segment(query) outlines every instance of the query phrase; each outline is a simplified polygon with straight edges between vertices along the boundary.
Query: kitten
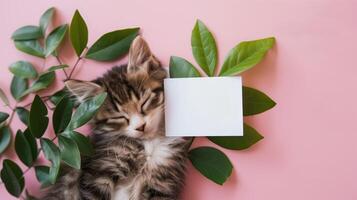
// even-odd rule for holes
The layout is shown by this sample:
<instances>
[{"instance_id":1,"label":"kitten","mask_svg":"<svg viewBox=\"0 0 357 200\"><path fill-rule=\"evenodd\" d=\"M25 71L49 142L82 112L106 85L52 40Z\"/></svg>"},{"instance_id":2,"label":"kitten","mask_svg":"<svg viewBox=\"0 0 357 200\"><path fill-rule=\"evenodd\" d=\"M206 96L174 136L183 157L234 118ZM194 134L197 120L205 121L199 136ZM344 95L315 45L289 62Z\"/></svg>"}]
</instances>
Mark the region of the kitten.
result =
<instances>
[{"instance_id":1,"label":"kitten","mask_svg":"<svg viewBox=\"0 0 357 200\"><path fill-rule=\"evenodd\" d=\"M119 67L115 67L104 75L93 82L87 82L70 80L66 82L67 89L81 102L103 91L107 92L107 99L99 111L91 122L93 130L91 136L95 150L92 156L82 158L82 170L65 169L65 175L59 178L56 184L50 188L44 199L49 200L171 200L177 200L184 181L187 152L189 141L182 138L165 138L164 133L164 126L163 113L164 107L163 80L167 74L158 61L152 54L147 44L140 36L133 41L129 51L129 64Z\"/></svg>"}]
</instances>

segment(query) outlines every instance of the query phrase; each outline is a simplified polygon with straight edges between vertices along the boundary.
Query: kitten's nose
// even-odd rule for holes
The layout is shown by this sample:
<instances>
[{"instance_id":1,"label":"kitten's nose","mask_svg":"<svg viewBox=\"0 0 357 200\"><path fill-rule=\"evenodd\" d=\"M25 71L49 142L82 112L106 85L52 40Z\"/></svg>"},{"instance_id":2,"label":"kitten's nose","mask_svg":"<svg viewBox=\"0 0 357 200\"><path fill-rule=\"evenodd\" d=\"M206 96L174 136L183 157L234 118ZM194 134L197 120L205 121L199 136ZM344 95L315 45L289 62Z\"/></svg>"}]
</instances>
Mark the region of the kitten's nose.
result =
<instances>
[{"instance_id":1,"label":"kitten's nose","mask_svg":"<svg viewBox=\"0 0 357 200\"><path fill-rule=\"evenodd\" d=\"M139 131L143 132L145 128L146 124L147 123L143 123L143 124L135 129L138 131Z\"/></svg>"}]
</instances>

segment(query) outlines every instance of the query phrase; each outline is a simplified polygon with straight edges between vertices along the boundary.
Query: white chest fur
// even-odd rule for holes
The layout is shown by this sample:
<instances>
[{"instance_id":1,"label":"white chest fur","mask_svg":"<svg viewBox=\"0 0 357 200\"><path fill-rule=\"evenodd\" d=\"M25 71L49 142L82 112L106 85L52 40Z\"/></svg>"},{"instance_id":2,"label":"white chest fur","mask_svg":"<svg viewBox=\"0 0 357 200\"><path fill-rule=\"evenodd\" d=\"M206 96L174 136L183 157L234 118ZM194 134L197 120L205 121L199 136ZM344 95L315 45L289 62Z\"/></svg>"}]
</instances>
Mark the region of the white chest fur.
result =
<instances>
[{"instance_id":1,"label":"white chest fur","mask_svg":"<svg viewBox=\"0 0 357 200\"><path fill-rule=\"evenodd\" d=\"M145 165L149 170L153 170L158 167L162 166L168 163L168 159L173 156L174 152L175 153L171 147L171 144L178 142L178 140L182 140L181 138L177 138L171 137L169 138L159 138L151 140L144 141L143 145L144 143L145 152L147 160ZM127 183L123 185L118 186L118 190L116 191L114 197L111 199L116 200L129 200L130 196L129 192L131 187L135 186L135 178L132 179L132 180Z\"/></svg>"}]
</instances>

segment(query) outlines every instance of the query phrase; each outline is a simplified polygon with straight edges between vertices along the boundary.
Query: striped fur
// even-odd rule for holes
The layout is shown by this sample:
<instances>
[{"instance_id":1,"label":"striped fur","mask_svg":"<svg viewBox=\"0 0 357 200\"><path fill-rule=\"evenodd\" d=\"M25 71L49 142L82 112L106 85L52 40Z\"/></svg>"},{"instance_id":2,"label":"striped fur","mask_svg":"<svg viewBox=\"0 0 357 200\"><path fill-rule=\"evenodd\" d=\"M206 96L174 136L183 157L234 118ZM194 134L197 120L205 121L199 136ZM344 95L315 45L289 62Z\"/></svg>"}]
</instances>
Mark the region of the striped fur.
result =
<instances>
[{"instance_id":1,"label":"striped fur","mask_svg":"<svg viewBox=\"0 0 357 200\"><path fill-rule=\"evenodd\" d=\"M66 82L67 88L80 102L103 91L107 92L108 96L101 109L91 122L93 130L91 136L96 151L93 155L82 159L82 170L67 169L64 176L60 177L57 183L50 188L43 199L50 200L160 200L175 200L179 198L180 191L184 182L186 159L187 155L188 141L182 138L168 138L164 137L163 111L164 107L163 80L166 76L166 72L151 52L147 44L142 38L137 37L130 48L128 65L115 67L100 78L92 82L75 81L73 80Z\"/></svg>"}]
</instances>

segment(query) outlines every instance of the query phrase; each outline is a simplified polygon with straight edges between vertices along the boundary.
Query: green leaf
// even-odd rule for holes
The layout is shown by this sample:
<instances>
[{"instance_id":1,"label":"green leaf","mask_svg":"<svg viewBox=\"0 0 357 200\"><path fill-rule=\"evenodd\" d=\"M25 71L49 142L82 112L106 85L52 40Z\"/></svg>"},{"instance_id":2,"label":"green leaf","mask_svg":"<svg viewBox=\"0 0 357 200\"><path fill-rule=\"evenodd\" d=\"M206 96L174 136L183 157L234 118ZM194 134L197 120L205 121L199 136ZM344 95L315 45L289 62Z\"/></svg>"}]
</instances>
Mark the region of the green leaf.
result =
<instances>
[{"instance_id":1,"label":"green leaf","mask_svg":"<svg viewBox=\"0 0 357 200\"><path fill-rule=\"evenodd\" d=\"M209 76L213 76L217 65L217 48L215 40L213 36L206 26L205 27L204 23L199 20L198 19L192 31L191 41L192 51L192 52L196 61Z\"/></svg>"},{"instance_id":2,"label":"green leaf","mask_svg":"<svg viewBox=\"0 0 357 200\"><path fill-rule=\"evenodd\" d=\"M12 96L18 101L20 101L25 95L26 97L25 91L26 91L28 87L28 83L27 79L22 78L20 77L14 76L12 80L10 89L11 91Z\"/></svg>"},{"instance_id":3,"label":"green leaf","mask_svg":"<svg viewBox=\"0 0 357 200\"><path fill-rule=\"evenodd\" d=\"M9 115L9 114L2 112L0 112L0 124L4 122L8 119Z\"/></svg>"},{"instance_id":4,"label":"green leaf","mask_svg":"<svg viewBox=\"0 0 357 200\"><path fill-rule=\"evenodd\" d=\"M51 94L50 101L55 105L56 105L61 101L63 97L68 97L69 95L66 89L67 88L64 88L56 92L52 95Z\"/></svg>"},{"instance_id":5,"label":"green leaf","mask_svg":"<svg viewBox=\"0 0 357 200\"><path fill-rule=\"evenodd\" d=\"M48 113L47 108L46 106L38 95L36 95L31 106L30 114L29 119L29 128L31 132L34 137L39 138L44 134L47 128L49 119L48 119L47 115Z\"/></svg>"},{"instance_id":6,"label":"green leaf","mask_svg":"<svg viewBox=\"0 0 357 200\"><path fill-rule=\"evenodd\" d=\"M65 64L60 65L52 66L46 71L49 72L55 71L61 69L62 69L70 67L69 66Z\"/></svg>"},{"instance_id":7,"label":"green leaf","mask_svg":"<svg viewBox=\"0 0 357 200\"><path fill-rule=\"evenodd\" d=\"M41 37L42 37L42 33L40 27L36 26L28 25L30 26L24 26L16 30L12 35L12 39L15 40L30 40L37 39Z\"/></svg>"},{"instance_id":8,"label":"green leaf","mask_svg":"<svg viewBox=\"0 0 357 200\"><path fill-rule=\"evenodd\" d=\"M173 56L171 56L170 60L170 64L169 70L171 79L172 78L176 78L195 77L200 77L200 74L191 63L184 59L179 57Z\"/></svg>"},{"instance_id":9,"label":"green leaf","mask_svg":"<svg viewBox=\"0 0 357 200\"><path fill-rule=\"evenodd\" d=\"M93 146L89 138L88 137L81 134L75 131L70 131L68 132L64 132L63 134L68 137L69 137L76 142L77 145L81 154L87 156L88 156L92 155L94 151Z\"/></svg>"},{"instance_id":10,"label":"green leaf","mask_svg":"<svg viewBox=\"0 0 357 200\"><path fill-rule=\"evenodd\" d=\"M40 140L41 146L43 150L45 156L47 160L49 160L52 164L49 171L48 181L52 184L54 184L55 183L59 172L60 166L61 156L59 148L50 140L46 138L41 138Z\"/></svg>"},{"instance_id":11,"label":"green leaf","mask_svg":"<svg viewBox=\"0 0 357 200\"><path fill-rule=\"evenodd\" d=\"M81 165L81 161L80 152L76 143L71 139L65 136L61 135L59 135L59 145L61 153L62 160L67 164L72 167L78 169L80 169Z\"/></svg>"},{"instance_id":12,"label":"green leaf","mask_svg":"<svg viewBox=\"0 0 357 200\"><path fill-rule=\"evenodd\" d=\"M51 181L50 183L49 177L50 167L46 166L35 166L35 171L37 180L41 183L41 187L43 188L51 185Z\"/></svg>"},{"instance_id":13,"label":"green leaf","mask_svg":"<svg viewBox=\"0 0 357 200\"><path fill-rule=\"evenodd\" d=\"M255 144L259 141L264 138L263 136L258 133L255 129L250 126L246 124L244 124L244 135L242 136L212 137L208 137L208 139L212 141L214 143L222 147L233 150L241 150L246 149Z\"/></svg>"},{"instance_id":14,"label":"green leaf","mask_svg":"<svg viewBox=\"0 0 357 200\"><path fill-rule=\"evenodd\" d=\"M97 112L106 99L107 93L102 93L100 94L99 94L94 97L87 100L81 104L79 106L75 112L67 128L67 130L73 130L80 127L88 122Z\"/></svg>"},{"instance_id":15,"label":"green leaf","mask_svg":"<svg viewBox=\"0 0 357 200\"><path fill-rule=\"evenodd\" d=\"M38 74L37 72L31 63L24 61L18 61L10 65L9 69L15 76L23 78L28 78L33 79L31 78L36 78Z\"/></svg>"},{"instance_id":16,"label":"green leaf","mask_svg":"<svg viewBox=\"0 0 357 200\"><path fill-rule=\"evenodd\" d=\"M272 99L262 92L253 88L247 87L243 87L242 94L243 92L243 115L246 116L258 114L266 111L274 107L276 104Z\"/></svg>"},{"instance_id":17,"label":"green leaf","mask_svg":"<svg viewBox=\"0 0 357 200\"><path fill-rule=\"evenodd\" d=\"M66 24L61 26L60 26L53 30L46 39L46 41L45 56L47 57L53 53L58 47L61 43L64 38L68 28L68 25Z\"/></svg>"},{"instance_id":18,"label":"green leaf","mask_svg":"<svg viewBox=\"0 0 357 200\"><path fill-rule=\"evenodd\" d=\"M71 119L73 106L72 100L71 102L69 98L64 97L56 106L55 110L53 114L53 127L56 134L57 134L63 131L68 125Z\"/></svg>"},{"instance_id":19,"label":"green leaf","mask_svg":"<svg viewBox=\"0 0 357 200\"><path fill-rule=\"evenodd\" d=\"M231 174L233 167L227 156L219 150L211 147L199 147L189 151L189 158L195 168L202 174L209 179L218 184L221 185L226 181Z\"/></svg>"},{"instance_id":20,"label":"green leaf","mask_svg":"<svg viewBox=\"0 0 357 200\"><path fill-rule=\"evenodd\" d=\"M102 36L91 46L86 54L86 58L87 58L99 61L108 61L113 60L125 54L129 51L130 45L133 40L137 35L139 30L139 28L130 28L132 29L127 29L119 30L107 33Z\"/></svg>"},{"instance_id":21,"label":"green leaf","mask_svg":"<svg viewBox=\"0 0 357 200\"><path fill-rule=\"evenodd\" d=\"M15 150L17 154L20 159L26 166L31 167L34 162L35 161L36 161L38 155L37 144L35 139L27 128L23 134L21 130L18 130L15 139Z\"/></svg>"},{"instance_id":22,"label":"green leaf","mask_svg":"<svg viewBox=\"0 0 357 200\"><path fill-rule=\"evenodd\" d=\"M72 45L78 57L80 57L87 44L88 40L88 31L87 26L84 20L78 10L76 10L71 22L70 27L70 37Z\"/></svg>"},{"instance_id":23,"label":"green leaf","mask_svg":"<svg viewBox=\"0 0 357 200\"><path fill-rule=\"evenodd\" d=\"M25 181L24 180L23 173L20 167L14 162L6 158L3 162L3 167L1 171L1 177L2 181L5 185L5 187L10 194L16 197L20 197L21 194L24 188Z\"/></svg>"},{"instance_id":24,"label":"green leaf","mask_svg":"<svg viewBox=\"0 0 357 200\"><path fill-rule=\"evenodd\" d=\"M40 18L40 23L39 21L41 32L42 30L42 34L45 35L46 30L51 21L55 11L55 9L56 8L52 7L50 8L44 12Z\"/></svg>"},{"instance_id":25,"label":"green leaf","mask_svg":"<svg viewBox=\"0 0 357 200\"><path fill-rule=\"evenodd\" d=\"M28 40L24 41L14 41L15 45L16 48L21 51L28 54L39 57L43 58L45 57L43 48L42 47L38 40Z\"/></svg>"},{"instance_id":26,"label":"green leaf","mask_svg":"<svg viewBox=\"0 0 357 200\"><path fill-rule=\"evenodd\" d=\"M11 137L12 135L10 130L8 126L4 126L6 127L1 127L0 130L0 154L4 152L7 148L9 145L11 141Z\"/></svg>"},{"instance_id":27,"label":"green leaf","mask_svg":"<svg viewBox=\"0 0 357 200\"><path fill-rule=\"evenodd\" d=\"M17 114L20 120L26 125L28 125L29 115L29 111L23 107L17 107L16 106L15 111Z\"/></svg>"},{"instance_id":28,"label":"green leaf","mask_svg":"<svg viewBox=\"0 0 357 200\"><path fill-rule=\"evenodd\" d=\"M7 107L9 105L9 101L7 97L1 88L0 89L0 98Z\"/></svg>"},{"instance_id":29,"label":"green leaf","mask_svg":"<svg viewBox=\"0 0 357 200\"><path fill-rule=\"evenodd\" d=\"M272 48L275 42L275 38L271 37L272 38L266 38L258 40L242 42L232 49L229 53L225 60L220 73L220 76L226 76L235 75L247 70L253 67L261 61L264 57L268 50Z\"/></svg>"},{"instance_id":30,"label":"green leaf","mask_svg":"<svg viewBox=\"0 0 357 200\"><path fill-rule=\"evenodd\" d=\"M37 80L33 82L31 86L22 94L23 96L27 95L31 93L37 92L41 90L45 89L48 87L54 82L55 78L55 72L53 71L49 71L51 72L48 72L41 74Z\"/></svg>"}]
</instances>

